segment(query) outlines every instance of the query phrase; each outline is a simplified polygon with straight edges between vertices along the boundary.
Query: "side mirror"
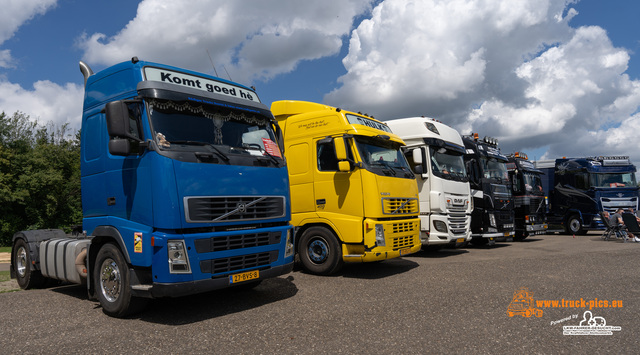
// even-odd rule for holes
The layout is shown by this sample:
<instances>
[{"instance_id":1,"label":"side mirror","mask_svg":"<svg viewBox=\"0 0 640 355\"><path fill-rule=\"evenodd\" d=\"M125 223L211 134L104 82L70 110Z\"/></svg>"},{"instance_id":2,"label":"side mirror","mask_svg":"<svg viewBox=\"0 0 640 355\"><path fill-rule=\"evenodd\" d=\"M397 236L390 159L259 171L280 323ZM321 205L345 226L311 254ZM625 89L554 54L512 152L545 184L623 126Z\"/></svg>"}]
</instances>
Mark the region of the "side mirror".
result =
<instances>
[{"instance_id":1,"label":"side mirror","mask_svg":"<svg viewBox=\"0 0 640 355\"><path fill-rule=\"evenodd\" d=\"M338 162L338 170L341 172L347 172L351 171L351 166L349 161L344 160Z\"/></svg>"},{"instance_id":2,"label":"side mirror","mask_svg":"<svg viewBox=\"0 0 640 355\"><path fill-rule=\"evenodd\" d=\"M426 155L423 147L413 149L412 153L412 157L415 165L414 172L415 174L419 175L424 179L428 178L427 170L427 166Z\"/></svg>"},{"instance_id":3,"label":"side mirror","mask_svg":"<svg viewBox=\"0 0 640 355\"><path fill-rule=\"evenodd\" d=\"M122 101L114 101L106 104L105 109L108 133L110 137L130 138L129 116L128 107L126 103Z\"/></svg>"},{"instance_id":4,"label":"side mirror","mask_svg":"<svg viewBox=\"0 0 640 355\"><path fill-rule=\"evenodd\" d=\"M109 153L113 155L120 156L128 156L131 152L131 144L129 140L125 138L115 138L109 140L108 145Z\"/></svg>"},{"instance_id":5,"label":"side mirror","mask_svg":"<svg viewBox=\"0 0 640 355\"><path fill-rule=\"evenodd\" d=\"M338 139L334 139L335 150L336 152L336 157L340 162L348 160L347 159L347 155L345 143L344 139L342 137L338 137Z\"/></svg>"}]
</instances>

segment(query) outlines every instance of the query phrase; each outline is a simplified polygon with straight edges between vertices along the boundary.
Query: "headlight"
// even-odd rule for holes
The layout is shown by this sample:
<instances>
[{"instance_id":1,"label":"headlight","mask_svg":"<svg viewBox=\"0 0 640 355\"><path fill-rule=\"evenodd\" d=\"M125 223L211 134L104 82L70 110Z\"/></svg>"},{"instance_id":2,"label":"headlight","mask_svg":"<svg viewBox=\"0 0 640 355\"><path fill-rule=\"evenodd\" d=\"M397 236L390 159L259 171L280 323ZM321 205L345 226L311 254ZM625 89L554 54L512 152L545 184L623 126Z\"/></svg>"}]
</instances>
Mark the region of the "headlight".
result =
<instances>
[{"instance_id":1,"label":"headlight","mask_svg":"<svg viewBox=\"0 0 640 355\"><path fill-rule=\"evenodd\" d=\"M385 236L384 231L384 226L380 224L376 224L375 227L376 238L376 242L377 246L386 246Z\"/></svg>"},{"instance_id":2,"label":"headlight","mask_svg":"<svg viewBox=\"0 0 640 355\"><path fill-rule=\"evenodd\" d=\"M292 256L294 253L295 248L294 250L293 233L291 228L287 232L287 236L285 250L285 258L288 257Z\"/></svg>"},{"instance_id":3,"label":"headlight","mask_svg":"<svg viewBox=\"0 0 640 355\"><path fill-rule=\"evenodd\" d=\"M488 215L489 219L489 222L492 227L496 227L497 226L496 223L495 215L493 213L489 213Z\"/></svg>"},{"instance_id":4,"label":"headlight","mask_svg":"<svg viewBox=\"0 0 640 355\"><path fill-rule=\"evenodd\" d=\"M167 243L168 254L168 258L170 273L190 273L190 267L184 243L184 241L180 240L169 240Z\"/></svg>"},{"instance_id":5,"label":"headlight","mask_svg":"<svg viewBox=\"0 0 640 355\"><path fill-rule=\"evenodd\" d=\"M434 227L438 232L444 233L447 233L447 227L445 223L445 222L439 220L435 220L433 221Z\"/></svg>"}]
</instances>

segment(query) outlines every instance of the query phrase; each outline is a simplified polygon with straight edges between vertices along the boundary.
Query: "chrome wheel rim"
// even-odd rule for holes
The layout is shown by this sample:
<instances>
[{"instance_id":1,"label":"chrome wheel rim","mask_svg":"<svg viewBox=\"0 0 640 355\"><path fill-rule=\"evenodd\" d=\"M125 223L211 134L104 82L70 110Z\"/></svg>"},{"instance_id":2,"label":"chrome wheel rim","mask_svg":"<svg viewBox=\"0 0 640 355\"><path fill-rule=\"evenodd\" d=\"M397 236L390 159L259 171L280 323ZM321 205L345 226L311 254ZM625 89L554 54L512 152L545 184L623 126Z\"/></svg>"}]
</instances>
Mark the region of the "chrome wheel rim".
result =
<instances>
[{"instance_id":1,"label":"chrome wheel rim","mask_svg":"<svg viewBox=\"0 0 640 355\"><path fill-rule=\"evenodd\" d=\"M115 261L110 258L106 258L102 263L100 270L100 280L101 292L107 301L111 302L115 302L118 298L120 294L121 290L121 273Z\"/></svg>"},{"instance_id":2,"label":"chrome wheel rim","mask_svg":"<svg viewBox=\"0 0 640 355\"><path fill-rule=\"evenodd\" d=\"M16 270L20 277L24 277L26 274L27 260L27 256L25 248L21 246L17 251L16 256L16 261L15 259L16 265Z\"/></svg>"}]
</instances>

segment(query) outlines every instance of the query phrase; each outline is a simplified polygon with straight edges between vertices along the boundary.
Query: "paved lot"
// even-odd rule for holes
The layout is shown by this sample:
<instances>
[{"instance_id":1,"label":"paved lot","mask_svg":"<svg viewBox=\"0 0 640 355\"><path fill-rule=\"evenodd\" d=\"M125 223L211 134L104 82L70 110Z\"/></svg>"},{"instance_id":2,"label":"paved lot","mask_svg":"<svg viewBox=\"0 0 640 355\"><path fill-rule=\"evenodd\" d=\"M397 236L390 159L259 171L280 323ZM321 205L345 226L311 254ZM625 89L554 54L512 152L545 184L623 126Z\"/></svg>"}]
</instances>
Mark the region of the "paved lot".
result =
<instances>
[{"instance_id":1,"label":"paved lot","mask_svg":"<svg viewBox=\"0 0 640 355\"><path fill-rule=\"evenodd\" d=\"M520 243L500 243L494 247L423 252L406 257L373 264L351 265L334 277L319 277L296 271L284 277L268 280L251 292L222 291L175 299L154 300L146 312L130 319L116 319L105 316L97 303L87 300L83 287L71 286L0 294L0 313L4 317L0 327L0 347L3 353L154 353L277 354L463 353L582 353L602 351L613 353L637 353L640 342L637 331L640 327L640 271L638 266L640 243L604 242L596 233L577 237L558 235L538 236ZM623 308L592 308L592 315L605 318L607 325L621 327L610 335L563 335L563 326L578 326L588 307L560 308L543 307L543 317L508 316L506 312L516 290L526 286L537 300L622 300Z\"/></svg>"}]
</instances>

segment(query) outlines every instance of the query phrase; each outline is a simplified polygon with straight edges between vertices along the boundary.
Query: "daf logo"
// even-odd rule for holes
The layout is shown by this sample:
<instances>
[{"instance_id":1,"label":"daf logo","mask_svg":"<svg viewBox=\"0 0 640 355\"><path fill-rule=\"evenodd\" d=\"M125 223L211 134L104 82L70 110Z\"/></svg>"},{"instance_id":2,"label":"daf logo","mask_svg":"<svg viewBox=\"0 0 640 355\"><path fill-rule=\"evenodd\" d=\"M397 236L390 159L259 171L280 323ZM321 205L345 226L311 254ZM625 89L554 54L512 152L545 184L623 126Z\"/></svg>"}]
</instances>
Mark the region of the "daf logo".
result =
<instances>
[{"instance_id":1,"label":"daf logo","mask_svg":"<svg viewBox=\"0 0 640 355\"><path fill-rule=\"evenodd\" d=\"M237 213L242 213L246 212L246 204L242 203L238 203L236 207L236 210L239 212Z\"/></svg>"},{"instance_id":2,"label":"daf logo","mask_svg":"<svg viewBox=\"0 0 640 355\"><path fill-rule=\"evenodd\" d=\"M454 199L454 204L461 204L463 203L463 199L456 199L458 198Z\"/></svg>"}]
</instances>

